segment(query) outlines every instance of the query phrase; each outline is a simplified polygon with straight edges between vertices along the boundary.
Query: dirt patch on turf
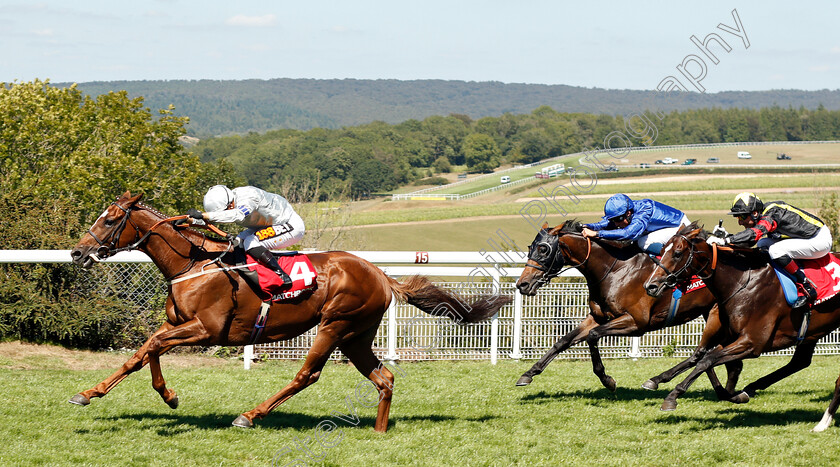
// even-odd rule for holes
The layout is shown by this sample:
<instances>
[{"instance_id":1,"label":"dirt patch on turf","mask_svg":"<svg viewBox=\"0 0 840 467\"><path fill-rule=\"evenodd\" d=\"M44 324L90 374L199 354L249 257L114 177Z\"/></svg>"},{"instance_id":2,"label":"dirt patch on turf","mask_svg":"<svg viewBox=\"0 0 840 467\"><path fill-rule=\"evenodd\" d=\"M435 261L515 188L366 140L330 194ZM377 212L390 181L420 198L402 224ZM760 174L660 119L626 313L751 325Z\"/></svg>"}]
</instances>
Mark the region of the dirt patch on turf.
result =
<instances>
[{"instance_id":1,"label":"dirt patch on turf","mask_svg":"<svg viewBox=\"0 0 840 467\"><path fill-rule=\"evenodd\" d=\"M98 352L78 350L73 350L54 345L32 344L17 341L0 343L0 369L55 369L88 370L117 369L130 358L133 352L127 351ZM237 364L234 360L195 354L168 354L161 357L162 367L175 368L208 367L217 367Z\"/></svg>"}]
</instances>

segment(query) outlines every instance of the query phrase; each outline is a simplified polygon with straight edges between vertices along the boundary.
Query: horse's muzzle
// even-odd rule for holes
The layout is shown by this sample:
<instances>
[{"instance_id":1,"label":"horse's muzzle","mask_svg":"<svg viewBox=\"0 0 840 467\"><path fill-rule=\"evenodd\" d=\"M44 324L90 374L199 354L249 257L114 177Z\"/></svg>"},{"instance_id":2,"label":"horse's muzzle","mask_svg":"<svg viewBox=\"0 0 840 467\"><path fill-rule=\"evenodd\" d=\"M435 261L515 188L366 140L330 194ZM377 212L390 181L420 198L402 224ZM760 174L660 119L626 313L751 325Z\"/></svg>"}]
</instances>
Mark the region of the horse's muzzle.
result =
<instances>
[{"instance_id":1,"label":"horse's muzzle","mask_svg":"<svg viewBox=\"0 0 840 467\"><path fill-rule=\"evenodd\" d=\"M522 295L528 296L532 296L536 295L539 286L537 281L520 281L516 285L517 288Z\"/></svg>"},{"instance_id":2,"label":"horse's muzzle","mask_svg":"<svg viewBox=\"0 0 840 467\"><path fill-rule=\"evenodd\" d=\"M656 298L660 297L666 285L663 281L661 284L657 285L652 283L648 283L645 287L646 293L650 296Z\"/></svg>"},{"instance_id":3,"label":"horse's muzzle","mask_svg":"<svg viewBox=\"0 0 840 467\"><path fill-rule=\"evenodd\" d=\"M99 259L94 257L88 248L87 252L79 248L76 248L71 251L72 262L78 266L84 269L89 269Z\"/></svg>"}]
</instances>

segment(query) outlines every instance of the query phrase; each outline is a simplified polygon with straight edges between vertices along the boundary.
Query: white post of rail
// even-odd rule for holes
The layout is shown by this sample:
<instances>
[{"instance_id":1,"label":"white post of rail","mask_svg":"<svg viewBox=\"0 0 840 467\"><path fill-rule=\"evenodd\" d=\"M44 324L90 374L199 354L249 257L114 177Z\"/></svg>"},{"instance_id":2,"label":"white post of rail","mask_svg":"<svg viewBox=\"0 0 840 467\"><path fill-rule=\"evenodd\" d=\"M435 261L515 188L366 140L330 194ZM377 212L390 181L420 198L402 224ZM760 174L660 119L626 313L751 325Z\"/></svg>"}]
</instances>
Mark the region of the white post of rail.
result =
<instances>
[{"instance_id":1,"label":"white post of rail","mask_svg":"<svg viewBox=\"0 0 840 467\"><path fill-rule=\"evenodd\" d=\"M631 347L628 356L635 360L642 357L642 354L640 349L640 345L641 337L637 336L630 338L631 342Z\"/></svg>"},{"instance_id":2,"label":"white post of rail","mask_svg":"<svg viewBox=\"0 0 840 467\"><path fill-rule=\"evenodd\" d=\"M248 370L250 369L254 354L254 345L246 345L244 348L243 358L244 362L244 369Z\"/></svg>"},{"instance_id":3,"label":"white post of rail","mask_svg":"<svg viewBox=\"0 0 840 467\"><path fill-rule=\"evenodd\" d=\"M397 337L397 298L392 294L392 298L387 311L388 318L387 327L387 353L385 356L385 360L392 362L398 360L400 356L396 353Z\"/></svg>"},{"instance_id":4,"label":"white post of rail","mask_svg":"<svg viewBox=\"0 0 840 467\"><path fill-rule=\"evenodd\" d=\"M514 313L513 334L512 351L510 355L511 359L519 360L522 358L521 349L522 327L523 307L523 296L516 290L514 290Z\"/></svg>"},{"instance_id":5,"label":"white post of rail","mask_svg":"<svg viewBox=\"0 0 840 467\"><path fill-rule=\"evenodd\" d=\"M498 312L491 318L491 345L490 354L491 364L496 365L498 360L499 332ZM493 293L497 295L500 291L500 272L498 267L494 267L491 271L491 274L493 282Z\"/></svg>"}]
</instances>

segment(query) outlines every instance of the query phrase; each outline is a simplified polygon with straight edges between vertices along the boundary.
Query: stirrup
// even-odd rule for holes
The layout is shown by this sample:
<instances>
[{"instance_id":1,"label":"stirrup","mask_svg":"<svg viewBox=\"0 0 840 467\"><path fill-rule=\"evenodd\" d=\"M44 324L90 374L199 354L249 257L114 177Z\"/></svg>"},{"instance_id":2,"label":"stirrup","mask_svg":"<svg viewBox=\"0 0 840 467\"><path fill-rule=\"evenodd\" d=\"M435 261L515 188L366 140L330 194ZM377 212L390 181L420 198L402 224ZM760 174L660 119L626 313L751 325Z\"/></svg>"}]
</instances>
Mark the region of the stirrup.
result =
<instances>
[{"instance_id":1,"label":"stirrup","mask_svg":"<svg viewBox=\"0 0 840 467\"><path fill-rule=\"evenodd\" d=\"M791 305L792 309L794 309L802 307L806 305L810 302L808 296L798 296L797 300L795 301L793 305Z\"/></svg>"},{"instance_id":2,"label":"stirrup","mask_svg":"<svg viewBox=\"0 0 840 467\"><path fill-rule=\"evenodd\" d=\"M281 278L283 282L283 285L292 285L293 282L286 272L282 269L279 268L275 270L275 272Z\"/></svg>"},{"instance_id":3,"label":"stirrup","mask_svg":"<svg viewBox=\"0 0 840 467\"><path fill-rule=\"evenodd\" d=\"M792 308L798 308L806 305L815 301L817 297L817 292L815 288L810 280L806 278L805 281L801 283L797 282L797 289L802 291L803 295L798 297L794 304L793 303Z\"/></svg>"}]
</instances>

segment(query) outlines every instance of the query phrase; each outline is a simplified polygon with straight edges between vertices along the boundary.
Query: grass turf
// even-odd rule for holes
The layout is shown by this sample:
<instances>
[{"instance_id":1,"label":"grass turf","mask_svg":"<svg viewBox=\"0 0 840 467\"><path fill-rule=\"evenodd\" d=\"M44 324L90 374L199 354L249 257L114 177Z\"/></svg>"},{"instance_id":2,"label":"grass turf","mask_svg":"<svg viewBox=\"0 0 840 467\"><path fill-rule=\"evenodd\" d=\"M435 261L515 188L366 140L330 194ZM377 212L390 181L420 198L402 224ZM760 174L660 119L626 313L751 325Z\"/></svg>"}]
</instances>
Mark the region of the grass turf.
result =
<instances>
[{"instance_id":1,"label":"grass turf","mask_svg":"<svg viewBox=\"0 0 840 467\"><path fill-rule=\"evenodd\" d=\"M821 434L810 432L827 406L837 374L838 357L816 357L811 367L769 388L744 406L716 401L705 376L697 381L674 412L660 412L659 405L674 383L652 392L639 388L642 381L676 363L676 359L606 360L607 369L620 385L614 394L601 387L587 361L556 361L528 387L515 387L513 383L533 362L434 362L401 364L404 374L397 379L388 433L373 432L375 409L354 404L359 425L348 422L348 401L358 400L354 389L364 378L349 365L329 363L318 383L289 400L250 431L229 426L236 415L253 407L288 383L301 364L297 362L262 363L245 372L237 362L213 367L163 368L169 385L180 394L181 407L171 411L151 387L148 369L131 376L107 396L84 408L66 403L69 397L108 376L110 370L70 370L57 363L26 369L0 369L0 380L8 401L0 410L0 439L4 439L0 457L1 465L255 465L304 463L331 465L709 465L838 465L840 452L830 447L840 431L836 426ZM786 358L767 357L747 362L740 386L786 363ZM324 445L315 441L317 425L334 428Z\"/></svg>"}]
</instances>

